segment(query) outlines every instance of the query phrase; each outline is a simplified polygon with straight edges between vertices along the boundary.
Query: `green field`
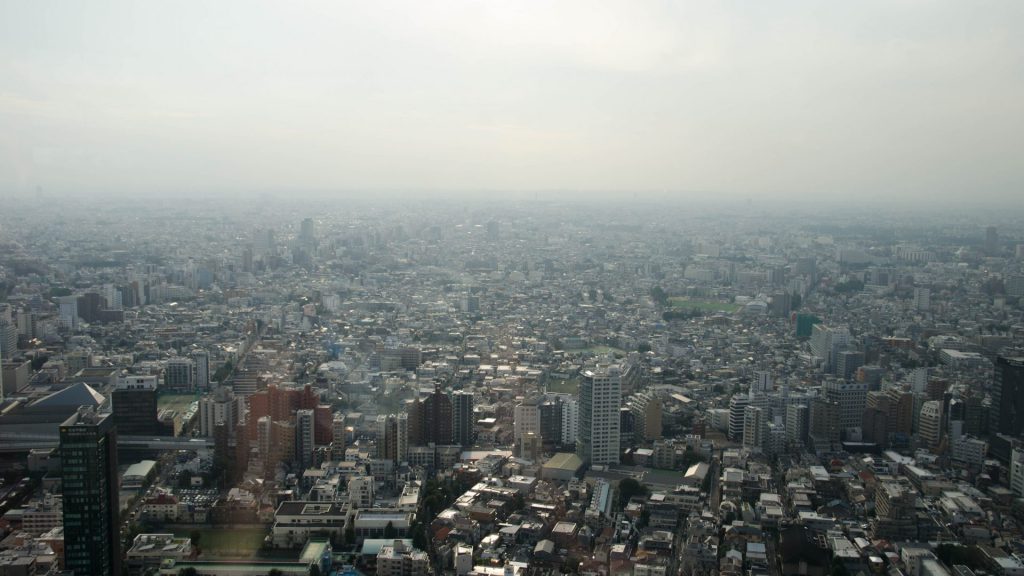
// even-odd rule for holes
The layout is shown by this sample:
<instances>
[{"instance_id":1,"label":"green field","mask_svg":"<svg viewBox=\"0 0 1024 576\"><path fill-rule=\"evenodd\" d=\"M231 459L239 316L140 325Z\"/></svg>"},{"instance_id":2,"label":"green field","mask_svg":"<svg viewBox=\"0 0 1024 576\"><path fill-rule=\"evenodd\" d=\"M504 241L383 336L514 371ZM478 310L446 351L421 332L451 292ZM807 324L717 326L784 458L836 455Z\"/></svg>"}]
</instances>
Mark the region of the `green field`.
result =
<instances>
[{"instance_id":1,"label":"green field","mask_svg":"<svg viewBox=\"0 0 1024 576\"><path fill-rule=\"evenodd\" d=\"M265 528L260 527L254 528L228 528L222 529L204 528L196 530L200 534L199 547L204 554L215 555L253 557L260 549L264 539L268 532ZM193 530L176 530L174 535L187 537L192 534Z\"/></svg>"},{"instance_id":2,"label":"green field","mask_svg":"<svg viewBox=\"0 0 1024 576\"><path fill-rule=\"evenodd\" d=\"M738 304L704 300L695 300L677 297L668 299L673 308L689 309L708 312L724 311L722 312L732 313L741 309L742 305Z\"/></svg>"},{"instance_id":3,"label":"green field","mask_svg":"<svg viewBox=\"0 0 1024 576\"><path fill-rule=\"evenodd\" d=\"M163 394L158 397L158 410L168 409L172 409L182 414L186 411L191 403L197 400L196 396L192 394Z\"/></svg>"}]
</instances>

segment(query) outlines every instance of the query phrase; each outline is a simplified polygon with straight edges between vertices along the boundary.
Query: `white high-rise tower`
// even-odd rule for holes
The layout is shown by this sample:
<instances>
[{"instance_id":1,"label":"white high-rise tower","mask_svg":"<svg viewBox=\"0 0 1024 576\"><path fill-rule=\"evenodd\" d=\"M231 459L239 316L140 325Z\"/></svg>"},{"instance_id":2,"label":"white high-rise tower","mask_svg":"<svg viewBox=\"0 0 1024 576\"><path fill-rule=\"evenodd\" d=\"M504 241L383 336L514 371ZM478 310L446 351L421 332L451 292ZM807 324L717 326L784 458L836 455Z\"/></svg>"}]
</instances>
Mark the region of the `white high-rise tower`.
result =
<instances>
[{"instance_id":1,"label":"white high-rise tower","mask_svg":"<svg viewBox=\"0 0 1024 576\"><path fill-rule=\"evenodd\" d=\"M585 463L592 465L597 464L619 464L621 383L620 370L617 365L600 367L584 372L580 387L579 418L579 433L577 439L577 453Z\"/></svg>"}]
</instances>

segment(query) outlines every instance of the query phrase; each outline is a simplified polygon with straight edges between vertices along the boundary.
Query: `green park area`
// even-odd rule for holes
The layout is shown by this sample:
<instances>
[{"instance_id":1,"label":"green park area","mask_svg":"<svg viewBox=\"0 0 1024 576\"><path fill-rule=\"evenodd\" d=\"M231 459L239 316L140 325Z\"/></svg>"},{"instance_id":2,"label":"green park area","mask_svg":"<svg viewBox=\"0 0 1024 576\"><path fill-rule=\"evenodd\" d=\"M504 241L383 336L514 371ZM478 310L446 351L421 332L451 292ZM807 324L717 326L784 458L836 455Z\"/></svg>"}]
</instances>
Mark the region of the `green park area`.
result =
<instances>
[{"instance_id":1,"label":"green park area","mask_svg":"<svg viewBox=\"0 0 1024 576\"><path fill-rule=\"evenodd\" d=\"M158 397L158 410L170 409L175 410L178 414L182 414L187 410L191 403L197 400L196 396L192 394L163 394Z\"/></svg>"},{"instance_id":2,"label":"green park area","mask_svg":"<svg viewBox=\"0 0 1024 576\"><path fill-rule=\"evenodd\" d=\"M190 537L197 533L199 537L198 545L204 555L217 556L246 557L255 557L257 552L261 549L264 539L268 532L264 527L228 528L218 529L205 527L197 530L175 530L175 535L181 537Z\"/></svg>"},{"instance_id":3,"label":"green park area","mask_svg":"<svg viewBox=\"0 0 1024 576\"><path fill-rule=\"evenodd\" d=\"M673 309L686 309L707 312L716 312L720 311L729 313L733 313L741 309L742 305L733 303L705 300L697 300L680 297L669 298L669 302Z\"/></svg>"}]
</instances>

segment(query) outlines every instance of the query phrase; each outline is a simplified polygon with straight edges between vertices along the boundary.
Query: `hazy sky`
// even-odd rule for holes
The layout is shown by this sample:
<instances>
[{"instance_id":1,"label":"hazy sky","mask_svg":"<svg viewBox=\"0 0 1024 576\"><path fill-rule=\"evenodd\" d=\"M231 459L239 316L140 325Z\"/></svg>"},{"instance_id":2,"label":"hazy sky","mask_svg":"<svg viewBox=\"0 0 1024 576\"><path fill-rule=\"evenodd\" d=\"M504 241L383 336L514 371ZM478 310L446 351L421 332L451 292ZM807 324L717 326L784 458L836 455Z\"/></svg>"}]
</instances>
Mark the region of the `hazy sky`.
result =
<instances>
[{"instance_id":1,"label":"hazy sky","mask_svg":"<svg viewBox=\"0 0 1024 576\"><path fill-rule=\"evenodd\" d=\"M59 2L6 0L0 6L0 192L42 189L55 193L147 193L270 190L588 191L836 198L848 194L904 198L1000 197L1021 203L1024 198L1024 1L702 1L534 1L284 2Z\"/></svg>"}]
</instances>

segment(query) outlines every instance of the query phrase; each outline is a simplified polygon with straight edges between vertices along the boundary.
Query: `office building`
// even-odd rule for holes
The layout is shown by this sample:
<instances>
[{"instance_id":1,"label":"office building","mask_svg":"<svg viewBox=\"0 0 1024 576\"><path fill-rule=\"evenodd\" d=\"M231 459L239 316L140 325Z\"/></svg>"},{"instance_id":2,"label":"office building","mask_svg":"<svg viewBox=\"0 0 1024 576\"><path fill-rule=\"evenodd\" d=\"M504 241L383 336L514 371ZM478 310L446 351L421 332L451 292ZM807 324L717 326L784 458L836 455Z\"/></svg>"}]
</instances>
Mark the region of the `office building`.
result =
<instances>
[{"instance_id":1,"label":"office building","mask_svg":"<svg viewBox=\"0 0 1024 576\"><path fill-rule=\"evenodd\" d=\"M59 310L59 325L64 330L72 331L77 329L79 321L78 312L78 298L75 296L64 296L58 298Z\"/></svg>"},{"instance_id":2,"label":"office building","mask_svg":"<svg viewBox=\"0 0 1024 576\"><path fill-rule=\"evenodd\" d=\"M809 430L808 434L811 445L816 452L822 452L837 451L840 447L841 434L840 409L840 403L823 398L816 398L811 401L810 408Z\"/></svg>"},{"instance_id":3,"label":"office building","mask_svg":"<svg viewBox=\"0 0 1024 576\"><path fill-rule=\"evenodd\" d=\"M579 434L577 438L577 454L587 465L619 463L620 419L619 413L621 398L620 368L614 365L601 367L584 371L580 385Z\"/></svg>"},{"instance_id":4,"label":"office building","mask_svg":"<svg viewBox=\"0 0 1024 576\"><path fill-rule=\"evenodd\" d=\"M822 324L815 324L812 329L810 347L812 354L822 362L823 371L835 374L838 353L850 347L850 333L846 328L829 326Z\"/></svg>"},{"instance_id":5,"label":"office building","mask_svg":"<svg viewBox=\"0 0 1024 576\"><path fill-rule=\"evenodd\" d=\"M996 361L994 374L995 380L991 389L992 403L992 420L997 432L1019 438L1024 432L1024 356L1005 356L999 355Z\"/></svg>"},{"instance_id":6,"label":"office building","mask_svg":"<svg viewBox=\"0 0 1024 576\"><path fill-rule=\"evenodd\" d=\"M118 576L121 572L118 469L116 446L116 430L111 414L98 414L91 408L83 407L59 426L59 448L62 464L62 482L65 568L77 575L104 576Z\"/></svg>"},{"instance_id":7,"label":"office building","mask_svg":"<svg viewBox=\"0 0 1024 576\"><path fill-rule=\"evenodd\" d=\"M824 383L825 395L828 400L837 403L839 407L840 425L841 430L846 431L858 429L862 426L864 412L866 405L867 387L865 383L835 379L829 379Z\"/></svg>"},{"instance_id":8,"label":"office building","mask_svg":"<svg viewBox=\"0 0 1024 576\"><path fill-rule=\"evenodd\" d=\"M138 376L133 375L120 378L116 384L111 397L113 419L120 435L141 435L145 436L166 434L173 435L173 427L168 430L160 422L158 418L157 392L158 384L157 377L152 375Z\"/></svg>"},{"instance_id":9,"label":"office building","mask_svg":"<svg viewBox=\"0 0 1024 576\"><path fill-rule=\"evenodd\" d=\"M888 447L889 438L888 429L888 421L887 414L878 408L867 407L863 415L862 434L862 440L867 443L873 443L884 449Z\"/></svg>"},{"instance_id":10,"label":"office building","mask_svg":"<svg viewBox=\"0 0 1024 576\"><path fill-rule=\"evenodd\" d=\"M163 386L166 390L182 392L191 392L194 387L194 365L193 361L187 358L178 357L169 359L164 372L164 382Z\"/></svg>"},{"instance_id":11,"label":"office building","mask_svg":"<svg viewBox=\"0 0 1024 576\"><path fill-rule=\"evenodd\" d=\"M858 369L864 364L865 358L863 352L850 350L845 350L838 353L837 358L837 363L835 372L836 376L845 380L849 380L853 379Z\"/></svg>"},{"instance_id":12,"label":"office building","mask_svg":"<svg viewBox=\"0 0 1024 576\"><path fill-rule=\"evenodd\" d=\"M562 444L562 410L561 401L559 397L554 398L546 398L539 404L540 418L540 435L547 444Z\"/></svg>"}]
</instances>

